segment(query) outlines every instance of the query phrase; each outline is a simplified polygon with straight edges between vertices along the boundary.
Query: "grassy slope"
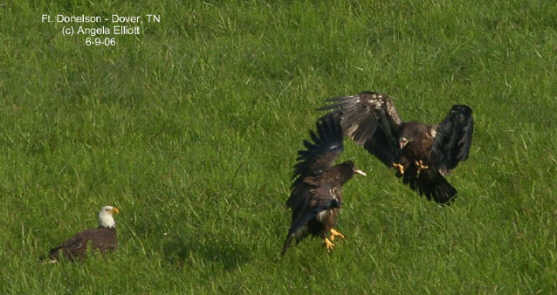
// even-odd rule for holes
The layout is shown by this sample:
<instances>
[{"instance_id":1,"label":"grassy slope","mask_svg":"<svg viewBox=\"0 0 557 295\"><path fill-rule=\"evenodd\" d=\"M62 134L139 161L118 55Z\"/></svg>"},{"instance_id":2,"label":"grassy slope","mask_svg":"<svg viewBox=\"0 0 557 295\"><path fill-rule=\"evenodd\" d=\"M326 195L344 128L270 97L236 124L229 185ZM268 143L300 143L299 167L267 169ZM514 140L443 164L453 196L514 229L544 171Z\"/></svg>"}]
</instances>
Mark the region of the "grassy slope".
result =
<instances>
[{"instance_id":1,"label":"grassy slope","mask_svg":"<svg viewBox=\"0 0 557 295\"><path fill-rule=\"evenodd\" d=\"M85 5L40 1L0 6L0 197L0 227L0 290L1 294L152 293L291 293L393 293L470 294L549 293L556 291L557 263L556 139L557 81L557 5L549 1L512 1L388 1L364 5L342 1L318 2L207 1L181 5L172 0L154 4L117 4L117 0ZM288 228L289 214L283 207L296 154L319 112L314 111L326 97L354 93L368 88L393 94L401 117L438 123L453 103L467 103L475 109L476 131L470 158L449 179L460 191L458 202L450 208L439 208L398 183L389 171L359 147L347 142L343 159L353 159L372 176L353 180L345 188L346 200L339 227L347 236L332 255L326 255L317 240L306 240L282 259L277 256ZM95 212L104 204L115 204L123 210L117 218L121 249L108 259L91 259L82 264L39 265L36 258L77 230L96 225ZM119 38L116 48L87 48L79 38L60 36L61 25L40 23L41 13L120 15L162 14L161 25L143 25L144 36Z\"/></svg>"}]
</instances>

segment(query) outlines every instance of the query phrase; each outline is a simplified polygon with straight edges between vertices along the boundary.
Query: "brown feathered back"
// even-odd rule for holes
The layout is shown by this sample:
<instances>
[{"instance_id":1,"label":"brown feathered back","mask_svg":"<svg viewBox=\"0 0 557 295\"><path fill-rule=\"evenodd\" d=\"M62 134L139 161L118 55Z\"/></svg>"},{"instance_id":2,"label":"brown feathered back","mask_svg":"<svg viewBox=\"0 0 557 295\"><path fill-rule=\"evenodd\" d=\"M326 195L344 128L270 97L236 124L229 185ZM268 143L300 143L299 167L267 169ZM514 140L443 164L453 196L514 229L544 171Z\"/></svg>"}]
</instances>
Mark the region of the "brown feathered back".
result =
<instances>
[{"instance_id":1,"label":"brown feathered back","mask_svg":"<svg viewBox=\"0 0 557 295\"><path fill-rule=\"evenodd\" d=\"M116 228L99 227L94 229L89 229L78 233L58 246L50 250L49 257L52 260L58 260L61 251L65 258L73 261L77 259L81 259L86 258L87 249L98 251L102 253L106 253L117 249L117 237Z\"/></svg>"}]
</instances>

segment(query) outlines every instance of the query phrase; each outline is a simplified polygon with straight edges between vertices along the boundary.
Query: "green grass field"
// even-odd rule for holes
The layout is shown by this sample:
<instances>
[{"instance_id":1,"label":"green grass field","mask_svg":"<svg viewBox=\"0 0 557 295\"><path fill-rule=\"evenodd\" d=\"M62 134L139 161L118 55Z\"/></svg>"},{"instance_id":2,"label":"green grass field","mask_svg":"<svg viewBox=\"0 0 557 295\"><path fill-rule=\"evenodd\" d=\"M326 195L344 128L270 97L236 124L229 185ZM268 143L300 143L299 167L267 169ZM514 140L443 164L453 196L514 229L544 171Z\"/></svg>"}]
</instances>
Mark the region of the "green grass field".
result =
<instances>
[{"instance_id":1,"label":"green grass field","mask_svg":"<svg viewBox=\"0 0 557 295\"><path fill-rule=\"evenodd\" d=\"M0 1L0 227L0 294L498 294L556 294L557 285L557 131L557 1L518 1L227 1L136 1L131 5L116 1L39 1ZM394 173L360 147L347 140L341 160L353 159L369 176L355 178L345 186L343 209L338 227L347 237L328 255L318 239L307 239L280 258L279 253L289 226L290 212L284 208L296 155L321 112L315 111L327 97L355 94L363 90L377 90L392 95L402 119L438 123L454 103L464 103L474 108L475 130L469 161L463 162L448 179L460 192L452 207L441 207L418 196L394 177ZM105 258L97 256L82 263L40 264L37 258L76 232L96 225L96 214L102 205L118 205L119 251ZM63 27L77 24L41 23L41 15L142 15L161 14L161 23L142 23L140 36L119 36L114 47L84 45L85 36L62 36Z\"/></svg>"}]
</instances>

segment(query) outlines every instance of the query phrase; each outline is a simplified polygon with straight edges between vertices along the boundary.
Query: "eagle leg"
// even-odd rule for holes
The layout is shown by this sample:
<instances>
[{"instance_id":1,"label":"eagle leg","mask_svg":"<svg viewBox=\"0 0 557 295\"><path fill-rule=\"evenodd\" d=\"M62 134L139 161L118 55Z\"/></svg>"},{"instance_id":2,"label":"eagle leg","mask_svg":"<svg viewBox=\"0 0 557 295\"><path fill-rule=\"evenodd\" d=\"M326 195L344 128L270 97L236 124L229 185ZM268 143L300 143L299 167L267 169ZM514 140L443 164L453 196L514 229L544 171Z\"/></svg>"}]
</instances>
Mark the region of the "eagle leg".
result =
<instances>
[{"instance_id":1,"label":"eagle leg","mask_svg":"<svg viewBox=\"0 0 557 295\"><path fill-rule=\"evenodd\" d=\"M401 176L402 175L403 175L405 171L405 167L402 164L398 163L393 163L392 166L397 169Z\"/></svg>"},{"instance_id":2,"label":"eagle leg","mask_svg":"<svg viewBox=\"0 0 557 295\"><path fill-rule=\"evenodd\" d=\"M330 237L330 241L332 242L334 241L336 237L338 237L342 239L346 238L345 237L343 234L332 228L330 230L331 235Z\"/></svg>"},{"instance_id":3,"label":"eagle leg","mask_svg":"<svg viewBox=\"0 0 557 295\"><path fill-rule=\"evenodd\" d=\"M331 240L328 239L330 238L325 237L324 240L324 244L328 252L329 252L333 249L335 245L334 244Z\"/></svg>"}]
</instances>

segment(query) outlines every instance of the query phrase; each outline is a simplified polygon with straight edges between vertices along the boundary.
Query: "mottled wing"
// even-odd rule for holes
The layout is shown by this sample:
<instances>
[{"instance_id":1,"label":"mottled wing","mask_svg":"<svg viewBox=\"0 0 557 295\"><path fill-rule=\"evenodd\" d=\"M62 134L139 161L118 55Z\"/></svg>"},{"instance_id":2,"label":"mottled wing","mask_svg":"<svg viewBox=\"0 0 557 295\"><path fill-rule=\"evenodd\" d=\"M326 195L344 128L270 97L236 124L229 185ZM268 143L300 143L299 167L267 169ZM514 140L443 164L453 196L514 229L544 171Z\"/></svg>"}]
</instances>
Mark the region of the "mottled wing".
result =
<instances>
[{"instance_id":1,"label":"mottled wing","mask_svg":"<svg viewBox=\"0 0 557 295\"><path fill-rule=\"evenodd\" d=\"M344 135L348 136L358 144L362 146L386 165L390 167L398 156L398 140L397 134L401 121L390 97L383 94L372 92L363 92L355 96L337 97L328 99L332 104L320 108L320 110L332 110L328 115L332 114L341 118L341 125Z\"/></svg>"},{"instance_id":2,"label":"mottled wing","mask_svg":"<svg viewBox=\"0 0 557 295\"><path fill-rule=\"evenodd\" d=\"M318 187L311 190L311 198L310 207L313 208L327 208L327 209L331 206L340 207L341 203L341 198L340 196L341 188L336 186L330 182L323 183Z\"/></svg>"},{"instance_id":3,"label":"mottled wing","mask_svg":"<svg viewBox=\"0 0 557 295\"><path fill-rule=\"evenodd\" d=\"M57 259L59 255L59 251L62 251L67 258L72 259L75 257L81 256L85 254L86 250L87 239L83 236L85 232L80 232L64 242L60 245L50 250L49 257L52 259Z\"/></svg>"},{"instance_id":4,"label":"mottled wing","mask_svg":"<svg viewBox=\"0 0 557 295\"><path fill-rule=\"evenodd\" d=\"M458 165L459 161L467 160L472 140L473 124L472 109L465 105L454 105L444 120L439 125L436 130L436 136L432 148L431 158L434 167L443 173L447 173L448 171L453 169Z\"/></svg>"}]
</instances>

